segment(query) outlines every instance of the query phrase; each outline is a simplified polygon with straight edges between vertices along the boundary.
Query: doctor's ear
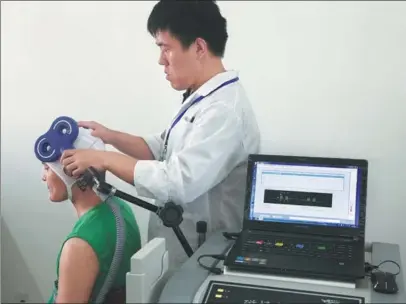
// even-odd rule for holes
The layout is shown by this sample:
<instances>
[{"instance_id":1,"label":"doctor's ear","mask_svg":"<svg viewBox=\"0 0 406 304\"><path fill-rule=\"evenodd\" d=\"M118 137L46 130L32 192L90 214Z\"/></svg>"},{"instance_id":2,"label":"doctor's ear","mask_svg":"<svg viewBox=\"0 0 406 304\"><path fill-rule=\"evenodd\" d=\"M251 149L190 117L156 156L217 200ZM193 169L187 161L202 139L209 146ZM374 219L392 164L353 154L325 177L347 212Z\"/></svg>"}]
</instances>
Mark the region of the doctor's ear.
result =
<instances>
[{"instance_id":1,"label":"doctor's ear","mask_svg":"<svg viewBox=\"0 0 406 304\"><path fill-rule=\"evenodd\" d=\"M199 59L200 59L207 54L208 50L209 51L207 43L204 39L200 38L197 38L195 41L195 45L196 51L198 58Z\"/></svg>"}]
</instances>

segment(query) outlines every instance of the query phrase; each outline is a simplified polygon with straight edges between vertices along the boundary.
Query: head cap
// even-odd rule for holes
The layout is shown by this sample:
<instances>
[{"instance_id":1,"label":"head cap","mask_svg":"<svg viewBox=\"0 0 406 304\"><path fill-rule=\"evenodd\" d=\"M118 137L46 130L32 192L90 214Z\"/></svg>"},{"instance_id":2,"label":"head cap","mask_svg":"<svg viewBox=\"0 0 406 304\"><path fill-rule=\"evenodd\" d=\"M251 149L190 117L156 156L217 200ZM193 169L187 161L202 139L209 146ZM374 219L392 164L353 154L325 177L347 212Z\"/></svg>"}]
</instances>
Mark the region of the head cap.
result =
<instances>
[{"instance_id":1,"label":"head cap","mask_svg":"<svg viewBox=\"0 0 406 304\"><path fill-rule=\"evenodd\" d=\"M49 130L38 138L35 143L35 155L40 161L47 164L62 180L66 184L69 199L72 200L72 187L76 182L78 180L65 174L63 167L59 160L64 150L71 149L86 149L105 150L105 144L98 138L91 135L91 130L83 128L79 128L75 120L69 117L61 116L54 120Z\"/></svg>"}]
</instances>

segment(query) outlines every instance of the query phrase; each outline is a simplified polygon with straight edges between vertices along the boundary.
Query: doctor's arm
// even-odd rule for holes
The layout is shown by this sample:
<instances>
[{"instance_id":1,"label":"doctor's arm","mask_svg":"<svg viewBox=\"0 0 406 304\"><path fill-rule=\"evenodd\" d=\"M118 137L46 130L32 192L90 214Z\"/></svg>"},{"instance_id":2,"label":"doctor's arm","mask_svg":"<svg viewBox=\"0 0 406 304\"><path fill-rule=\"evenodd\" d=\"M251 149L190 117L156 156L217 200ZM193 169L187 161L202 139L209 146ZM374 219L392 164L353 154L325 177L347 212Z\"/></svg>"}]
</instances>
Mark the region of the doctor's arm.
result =
<instances>
[{"instance_id":1,"label":"doctor's arm","mask_svg":"<svg viewBox=\"0 0 406 304\"><path fill-rule=\"evenodd\" d=\"M169 160L164 162L139 160L135 165L134 174L134 185L139 195L156 199L162 202L171 201L178 203L188 203L206 192L224 179L241 160L239 156L244 148L242 139L243 135L240 121L233 108L219 101L199 114L193 123L190 136L186 138L185 146L182 150L174 152Z\"/></svg>"},{"instance_id":2,"label":"doctor's arm","mask_svg":"<svg viewBox=\"0 0 406 304\"><path fill-rule=\"evenodd\" d=\"M118 131L114 131L110 131L108 143L113 146L118 150L125 154L137 159L148 160L155 160L154 154L150 147L142 137L137 136L122 132Z\"/></svg>"},{"instance_id":3,"label":"doctor's arm","mask_svg":"<svg viewBox=\"0 0 406 304\"><path fill-rule=\"evenodd\" d=\"M95 253L88 243L81 239L77 238L71 238L64 244L60 259L59 267L58 290L55 303L88 303L90 298L95 281L99 272L99 266L97 257Z\"/></svg>"},{"instance_id":4,"label":"doctor's arm","mask_svg":"<svg viewBox=\"0 0 406 304\"><path fill-rule=\"evenodd\" d=\"M108 128L94 121L80 121L78 123L80 127L84 127L93 130L93 134L101 139L105 143L111 145L121 152L132 157L137 159L150 160L154 160L154 146L148 145L144 139L144 138L126 133L120 131L116 131ZM158 140L159 135L153 135L149 138Z\"/></svg>"}]
</instances>

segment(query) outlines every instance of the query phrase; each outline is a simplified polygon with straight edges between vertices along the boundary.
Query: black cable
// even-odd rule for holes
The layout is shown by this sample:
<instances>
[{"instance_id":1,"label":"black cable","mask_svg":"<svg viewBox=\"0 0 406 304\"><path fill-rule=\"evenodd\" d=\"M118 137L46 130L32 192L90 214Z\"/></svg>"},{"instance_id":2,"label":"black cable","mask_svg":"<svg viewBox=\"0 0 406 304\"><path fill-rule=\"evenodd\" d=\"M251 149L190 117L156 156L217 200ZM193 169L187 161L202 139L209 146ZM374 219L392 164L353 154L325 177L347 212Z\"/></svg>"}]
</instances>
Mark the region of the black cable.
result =
<instances>
[{"instance_id":1,"label":"black cable","mask_svg":"<svg viewBox=\"0 0 406 304\"><path fill-rule=\"evenodd\" d=\"M228 240L235 240L240 236L240 232L233 233L227 232L223 232L223 236Z\"/></svg>"},{"instance_id":2,"label":"black cable","mask_svg":"<svg viewBox=\"0 0 406 304\"><path fill-rule=\"evenodd\" d=\"M379 269L379 267L385 263L391 263L395 264L398 268L398 272L394 274L393 275L395 276L399 274L401 269L400 265L396 262L392 260L384 260L384 261L377 265L377 269Z\"/></svg>"},{"instance_id":3,"label":"black cable","mask_svg":"<svg viewBox=\"0 0 406 304\"><path fill-rule=\"evenodd\" d=\"M205 269L214 274L218 274L218 275L223 273L223 269L216 267L217 263L222 260L225 260L226 256L226 254L229 249L233 244L234 243L232 243L223 250L222 254L204 254L198 257L197 261L200 266ZM241 233L235 233L223 232L223 236L228 240L236 240L240 234ZM205 265L200 262L200 260L205 257L209 257L215 259L211 266L209 266Z\"/></svg>"},{"instance_id":4,"label":"black cable","mask_svg":"<svg viewBox=\"0 0 406 304\"><path fill-rule=\"evenodd\" d=\"M201 259L205 257L209 257L213 258L217 260L225 260L225 255L211 254L204 254L198 257L197 261L201 267L205 269L214 274L222 274L223 272L223 270L217 267L216 268L214 263L211 267L205 265L200 262Z\"/></svg>"},{"instance_id":5,"label":"black cable","mask_svg":"<svg viewBox=\"0 0 406 304\"><path fill-rule=\"evenodd\" d=\"M383 261L377 265L373 265L367 262L365 264L365 268L366 276L371 276L371 273L375 271L383 271L379 269L380 266L386 263L391 263L395 264L398 268L398 272L397 273L393 273L387 272L395 276L397 276L400 272L401 268L399 264L396 262L392 260L385 260Z\"/></svg>"}]
</instances>

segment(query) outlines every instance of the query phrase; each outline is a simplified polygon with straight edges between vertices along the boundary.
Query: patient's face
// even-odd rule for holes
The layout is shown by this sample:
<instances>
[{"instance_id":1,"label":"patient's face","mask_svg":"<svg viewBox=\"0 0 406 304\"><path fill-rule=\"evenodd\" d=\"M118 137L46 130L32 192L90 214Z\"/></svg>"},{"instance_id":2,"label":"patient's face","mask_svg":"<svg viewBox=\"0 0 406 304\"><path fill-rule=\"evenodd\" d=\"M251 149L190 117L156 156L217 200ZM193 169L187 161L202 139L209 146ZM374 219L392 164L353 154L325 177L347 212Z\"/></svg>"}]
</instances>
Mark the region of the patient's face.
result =
<instances>
[{"instance_id":1,"label":"patient's face","mask_svg":"<svg viewBox=\"0 0 406 304\"><path fill-rule=\"evenodd\" d=\"M49 199L53 202L60 202L65 201L68 197L65 183L60 178L48 165L44 164L42 180L46 182L49 192Z\"/></svg>"}]
</instances>

